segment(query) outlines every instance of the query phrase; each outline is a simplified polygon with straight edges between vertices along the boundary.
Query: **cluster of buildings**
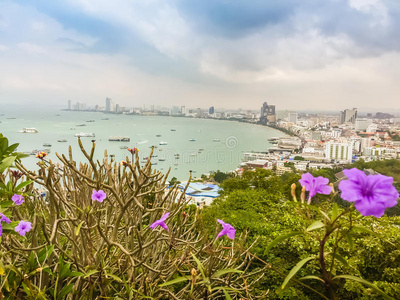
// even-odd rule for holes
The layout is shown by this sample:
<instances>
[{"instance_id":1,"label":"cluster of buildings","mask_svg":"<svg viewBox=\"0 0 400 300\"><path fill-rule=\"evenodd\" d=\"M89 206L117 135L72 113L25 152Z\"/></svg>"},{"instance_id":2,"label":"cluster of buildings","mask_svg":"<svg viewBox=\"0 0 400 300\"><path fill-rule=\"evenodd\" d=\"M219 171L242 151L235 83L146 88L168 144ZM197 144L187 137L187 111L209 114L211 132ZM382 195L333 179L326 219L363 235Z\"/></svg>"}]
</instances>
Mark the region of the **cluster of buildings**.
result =
<instances>
[{"instance_id":1,"label":"cluster of buildings","mask_svg":"<svg viewBox=\"0 0 400 300\"><path fill-rule=\"evenodd\" d=\"M244 154L243 162L238 171L240 172L244 167L273 169L279 174L296 170L303 171L310 169L330 168L348 164L360 159L367 161L387 159L400 159L400 118L390 114L378 112L374 114L359 115L356 108L342 110L337 114L299 114L295 112L277 112L275 126L294 135L289 137L275 138L269 140L274 145L264 152L254 153L250 152ZM264 120L267 124L274 119L268 120L268 113L272 113L275 108L271 109L264 103L262 110L260 122Z\"/></svg>"}]
</instances>

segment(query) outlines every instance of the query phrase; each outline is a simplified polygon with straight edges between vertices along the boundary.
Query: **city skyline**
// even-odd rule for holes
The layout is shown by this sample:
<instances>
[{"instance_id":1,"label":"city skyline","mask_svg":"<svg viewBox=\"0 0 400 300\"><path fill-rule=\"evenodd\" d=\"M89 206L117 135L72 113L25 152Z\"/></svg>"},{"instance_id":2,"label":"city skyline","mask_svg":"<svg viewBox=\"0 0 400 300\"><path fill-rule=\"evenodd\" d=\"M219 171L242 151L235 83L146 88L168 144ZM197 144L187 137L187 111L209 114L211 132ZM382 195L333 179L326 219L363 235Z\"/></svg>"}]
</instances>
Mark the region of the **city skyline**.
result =
<instances>
[{"instance_id":1,"label":"city skyline","mask_svg":"<svg viewBox=\"0 0 400 300\"><path fill-rule=\"evenodd\" d=\"M263 102L279 104L280 109L305 110L340 110L344 107L357 107L361 110L387 111L400 109L397 99L400 89L397 83L400 71L400 45L397 38L400 30L400 6L397 2L374 0L327 1L318 5L313 1L282 1L275 3L206 1L188 4L182 1L116 2L99 1L94 3L69 0L61 4L42 1L31 3L24 1L0 1L0 62L2 69L0 76L0 103L32 103L62 105L69 99L94 105L107 95L123 106L139 106L145 103L164 106L195 106L258 109Z\"/></svg>"}]
</instances>

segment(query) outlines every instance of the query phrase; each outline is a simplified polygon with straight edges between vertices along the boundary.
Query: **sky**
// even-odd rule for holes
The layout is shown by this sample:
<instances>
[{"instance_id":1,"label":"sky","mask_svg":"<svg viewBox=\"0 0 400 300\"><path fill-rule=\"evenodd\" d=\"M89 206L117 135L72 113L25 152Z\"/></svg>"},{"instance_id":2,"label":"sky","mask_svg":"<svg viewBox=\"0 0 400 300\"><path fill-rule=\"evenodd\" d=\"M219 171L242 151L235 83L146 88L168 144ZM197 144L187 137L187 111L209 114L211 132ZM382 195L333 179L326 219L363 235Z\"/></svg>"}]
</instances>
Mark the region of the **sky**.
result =
<instances>
[{"instance_id":1,"label":"sky","mask_svg":"<svg viewBox=\"0 0 400 300\"><path fill-rule=\"evenodd\" d=\"M394 0L203 0L199 1L177 0L63 0L7 1L0 0L0 104L67 105L68 100L104 105L106 96L123 106L159 105L166 106L209 107L257 109L265 102L276 105L277 109L304 110L341 110L346 108L375 109L382 111L400 109L400 0Z\"/></svg>"}]
</instances>

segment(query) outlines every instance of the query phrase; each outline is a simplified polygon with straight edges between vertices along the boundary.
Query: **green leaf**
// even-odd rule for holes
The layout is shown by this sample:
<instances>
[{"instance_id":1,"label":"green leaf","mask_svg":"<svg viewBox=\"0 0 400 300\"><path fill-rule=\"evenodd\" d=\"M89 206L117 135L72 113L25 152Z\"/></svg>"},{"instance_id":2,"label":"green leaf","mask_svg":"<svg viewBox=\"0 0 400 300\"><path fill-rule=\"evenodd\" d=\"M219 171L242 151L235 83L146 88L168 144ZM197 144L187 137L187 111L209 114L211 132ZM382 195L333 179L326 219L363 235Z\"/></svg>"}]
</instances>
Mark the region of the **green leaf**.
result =
<instances>
[{"instance_id":1,"label":"green leaf","mask_svg":"<svg viewBox=\"0 0 400 300\"><path fill-rule=\"evenodd\" d=\"M61 280L64 279L64 278L69 276L71 272L70 269L70 263L68 263L63 265L60 271L60 275L59 275Z\"/></svg>"},{"instance_id":2,"label":"green leaf","mask_svg":"<svg viewBox=\"0 0 400 300\"><path fill-rule=\"evenodd\" d=\"M57 298L63 299L66 296L70 293L74 285L74 283L70 283L72 284L69 284L63 287L59 294Z\"/></svg>"},{"instance_id":3,"label":"green leaf","mask_svg":"<svg viewBox=\"0 0 400 300\"><path fill-rule=\"evenodd\" d=\"M352 227L353 231L363 232L371 234L375 236L376 236L380 237L381 236L377 233L373 231L368 228L360 226L354 226Z\"/></svg>"},{"instance_id":4,"label":"green leaf","mask_svg":"<svg viewBox=\"0 0 400 300\"><path fill-rule=\"evenodd\" d=\"M122 283L123 281L122 279L117 276L113 274L106 273L105 275L112 278L113 279L118 282Z\"/></svg>"},{"instance_id":5,"label":"green leaf","mask_svg":"<svg viewBox=\"0 0 400 300\"><path fill-rule=\"evenodd\" d=\"M203 265L193 253L192 252L192 256L193 258L196 262L201 273L203 277L204 280L206 278L204 266Z\"/></svg>"},{"instance_id":6,"label":"green leaf","mask_svg":"<svg viewBox=\"0 0 400 300\"><path fill-rule=\"evenodd\" d=\"M268 253L270 249L271 249L281 242L291 237L298 235L304 234L304 232L292 232L290 233L289 233L279 236L272 241L267 247L264 252L264 255Z\"/></svg>"},{"instance_id":7,"label":"green leaf","mask_svg":"<svg viewBox=\"0 0 400 300\"><path fill-rule=\"evenodd\" d=\"M354 248L354 243L353 238L350 232L347 232L346 234L346 238L348 242L350 249L353 250Z\"/></svg>"},{"instance_id":8,"label":"green leaf","mask_svg":"<svg viewBox=\"0 0 400 300\"><path fill-rule=\"evenodd\" d=\"M159 287L163 287L166 286L171 285L182 282L187 281L190 279L190 276L185 276L187 277L178 277L169 281L159 285Z\"/></svg>"},{"instance_id":9,"label":"green leaf","mask_svg":"<svg viewBox=\"0 0 400 300\"><path fill-rule=\"evenodd\" d=\"M329 216L324 212L322 210L318 211L330 222L331 222L331 220Z\"/></svg>"},{"instance_id":10,"label":"green leaf","mask_svg":"<svg viewBox=\"0 0 400 300\"><path fill-rule=\"evenodd\" d=\"M333 252L330 252L325 254L326 255L331 255L336 259L342 263L344 265L348 267L349 266L347 261L344 257L337 253L333 254Z\"/></svg>"},{"instance_id":11,"label":"green leaf","mask_svg":"<svg viewBox=\"0 0 400 300\"><path fill-rule=\"evenodd\" d=\"M339 211L337 203L333 203L332 208L332 220L334 221L337 217L339 213L338 213Z\"/></svg>"},{"instance_id":12,"label":"green leaf","mask_svg":"<svg viewBox=\"0 0 400 300\"><path fill-rule=\"evenodd\" d=\"M307 232L311 232L310 231L324 227L326 225L322 222L320 221L316 221L312 223L306 230Z\"/></svg>"},{"instance_id":13,"label":"green leaf","mask_svg":"<svg viewBox=\"0 0 400 300\"><path fill-rule=\"evenodd\" d=\"M307 262L316 258L315 256L310 256L312 257L308 257L298 262L295 267L291 270L285 279L281 287L282 291L284 289L292 277L304 266Z\"/></svg>"},{"instance_id":14,"label":"green leaf","mask_svg":"<svg viewBox=\"0 0 400 300\"><path fill-rule=\"evenodd\" d=\"M338 275L333 278L333 280L342 278L351 280L356 281L365 285L371 288L375 291L382 295L384 298L393 300L393 298L389 296L380 289L374 284L362 278L357 277L352 275Z\"/></svg>"},{"instance_id":15,"label":"green leaf","mask_svg":"<svg viewBox=\"0 0 400 300\"><path fill-rule=\"evenodd\" d=\"M78 236L81 228L85 221L82 221L77 227L76 231L75 232L76 236Z\"/></svg>"},{"instance_id":16,"label":"green leaf","mask_svg":"<svg viewBox=\"0 0 400 300\"><path fill-rule=\"evenodd\" d=\"M0 173L2 173L9 167L13 164L16 158L16 156L9 156L2 160L2 162L0 164Z\"/></svg>"},{"instance_id":17,"label":"green leaf","mask_svg":"<svg viewBox=\"0 0 400 300\"><path fill-rule=\"evenodd\" d=\"M24 187L34 182L32 180L28 180L26 181L25 181L21 183L17 186L15 187L14 191L18 191Z\"/></svg>"},{"instance_id":18,"label":"green leaf","mask_svg":"<svg viewBox=\"0 0 400 300\"><path fill-rule=\"evenodd\" d=\"M41 250L38 255L38 260L39 264L42 264L45 260L49 258L49 257L52 253L54 249L54 245L51 245Z\"/></svg>"},{"instance_id":19,"label":"green leaf","mask_svg":"<svg viewBox=\"0 0 400 300\"><path fill-rule=\"evenodd\" d=\"M235 269L222 269L224 270L219 270L214 273L211 277L212 278L218 278L226 274L231 273L243 273L243 271Z\"/></svg>"},{"instance_id":20,"label":"green leaf","mask_svg":"<svg viewBox=\"0 0 400 300\"><path fill-rule=\"evenodd\" d=\"M307 275L309 276L305 276L301 278L300 279L300 280L304 280L313 279L318 280L324 283L326 282L321 278L317 276L313 275Z\"/></svg>"},{"instance_id":21,"label":"green leaf","mask_svg":"<svg viewBox=\"0 0 400 300\"><path fill-rule=\"evenodd\" d=\"M10 145L6 150L5 152L7 153L11 153L10 154L16 150L19 145L20 144L17 143Z\"/></svg>"},{"instance_id":22,"label":"green leaf","mask_svg":"<svg viewBox=\"0 0 400 300\"><path fill-rule=\"evenodd\" d=\"M70 273L69 273L68 277L80 277L84 275L85 274L80 272L74 271Z\"/></svg>"},{"instance_id":23,"label":"green leaf","mask_svg":"<svg viewBox=\"0 0 400 300\"><path fill-rule=\"evenodd\" d=\"M229 294L226 290L227 289L223 289L223 290L225 297L226 300L232 300L232 299Z\"/></svg>"},{"instance_id":24,"label":"green leaf","mask_svg":"<svg viewBox=\"0 0 400 300\"><path fill-rule=\"evenodd\" d=\"M84 277L85 278L86 278L100 271L96 270L91 270L87 272L86 273Z\"/></svg>"}]
</instances>

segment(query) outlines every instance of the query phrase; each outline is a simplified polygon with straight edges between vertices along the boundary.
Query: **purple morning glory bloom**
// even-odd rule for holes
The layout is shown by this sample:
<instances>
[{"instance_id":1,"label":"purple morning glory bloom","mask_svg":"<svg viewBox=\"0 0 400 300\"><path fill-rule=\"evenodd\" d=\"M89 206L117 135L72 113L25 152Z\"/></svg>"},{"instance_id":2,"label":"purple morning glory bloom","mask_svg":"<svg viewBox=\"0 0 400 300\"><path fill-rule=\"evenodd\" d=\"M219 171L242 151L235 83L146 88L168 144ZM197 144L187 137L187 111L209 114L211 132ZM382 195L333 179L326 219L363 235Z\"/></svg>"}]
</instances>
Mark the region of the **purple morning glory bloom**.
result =
<instances>
[{"instance_id":1,"label":"purple morning glory bloom","mask_svg":"<svg viewBox=\"0 0 400 300\"><path fill-rule=\"evenodd\" d=\"M14 194L11 199L12 199L12 200L15 204L19 206L20 205L24 202L24 197L22 195Z\"/></svg>"},{"instance_id":2,"label":"purple morning glory bloom","mask_svg":"<svg viewBox=\"0 0 400 300\"><path fill-rule=\"evenodd\" d=\"M228 223L226 223L219 219L216 220L223 226L223 228L217 236L217 238L221 237L226 234L230 239L234 240L235 236L236 229L230 224Z\"/></svg>"},{"instance_id":3,"label":"purple morning glory bloom","mask_svg":"<svg viewBox=\"0 0 400 300\"><path fill-rule=\"evenodd\" d=\"M149 227L153 229L158 226L160 226L166 230L169 231L169 229L167 225L166 226L165 221L168 217L170 213L168 212L164 214L161 218L150 225Z\"/></svg>"},{"instance_id":4,"label":"purple morning glory bloom","mask_svg":"<svg viewBox=\"0 0 400 300\"><path fill-rule=\"evenodd\" d=\"M8 225L11 221L11 220L3 214L1 212L0 214L0 222L4 222L3 221L7 223Z\"/></svg>"},{"instance_id":5,"label":"purple morning glory bloom","mask_svg":"<svg viewBox=\"0 0 400 300\"><path fill-rule=\"evenodd\" d=\"M309 195L308 204L311 204L311 200L317 193L320 194L324 194L329 195L332 191L332 187L328 185L330 180L321 176L317 177L313 177L313 175L309 173L305 173L305 175L304 173L299 181L301 185L305 187L306 191L309 191Z\"/></svg>"},{"instance_id":6,"label":"purple morning glory bloom","mask_svg":"<svg viewBox=\"0 0 400 300\"><path fill-rule=\"evenodd\" d=\"M93 190L91 197L91 199L99 202L103 202L106 197L107 197L106 193L102 190L96 191L97 190Z\"/></svg>"},{"instance_id":7,"label":"purple morning glory bloom","mask_svg":"<svg viewBox=\"0 0 400 300\"><path fill-rule=\"evenodd\" d=\"M374 216L378 218L384 214L385 208L396 206L399 194L393 184L393 178L379 174L377 175L367 175L362 171L354 168L352 169L343 170L344 175L348 178L348 180L344 180L339 183L339 188L341 191L341 198L350 202L355 202L355 208L364 216Z\"/></svg>"},{"instance_id":8,"label":"purple morning glory bloom","mask_svg":"<svg viewBox=\"0 0 400 300\"><path fill-rule=\"evenodd\" d=\"M30 222L21 220L17 226L16 226L14 230L20 234L21 236L25 236L26 233L30 231L32 227Z\"/></svg>"}]
</instances>

